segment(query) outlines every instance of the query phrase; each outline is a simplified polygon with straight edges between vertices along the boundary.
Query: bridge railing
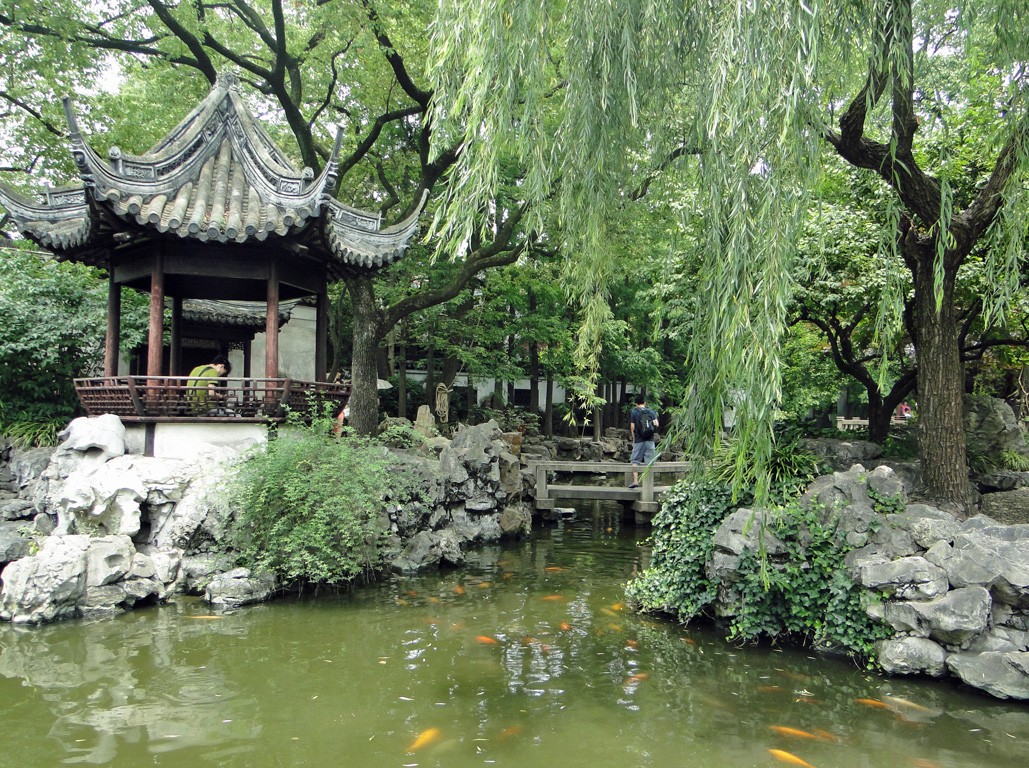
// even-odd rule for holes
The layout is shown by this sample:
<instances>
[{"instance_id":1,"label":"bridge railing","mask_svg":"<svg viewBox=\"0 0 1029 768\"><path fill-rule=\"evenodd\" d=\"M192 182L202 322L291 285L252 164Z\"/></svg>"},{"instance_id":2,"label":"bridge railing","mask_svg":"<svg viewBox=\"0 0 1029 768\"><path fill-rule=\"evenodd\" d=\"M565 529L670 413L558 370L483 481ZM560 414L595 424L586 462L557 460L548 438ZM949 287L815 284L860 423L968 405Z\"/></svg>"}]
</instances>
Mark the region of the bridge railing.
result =
<instances>
[{"instance_id":1,"label":"bridge railing","mask_svg":"<svg viewBox=\"0 0 1029 768\"><path fill-rule=\"evenodd\" d=\"M349 399L350 383L307 382L285 378L224 378L200 380L177 376L142 376L83 378L75 380L75 388L81 402L88 415L114 414L126 421L207 421L216 420L281 421L290 410L305 417Z\"/></svg>"},{"instance_id":2,"label":"bridge railing","mask_svg":"<svg viewBox=\"0 0 1029 768\"><path fill-rule=\"evenodd\" d=\"M545 510L554 508L557 499L603 499L630 502L635 510L642 512L655 512L658 507L657 497L671 486L656 485L655 477L670 474L683 475L695 466L690 462L656 462L638 467L640 475L639 488L630 488L634 467L631 463L611 462L539 461L528 464L534 473L537 509ZM549 475L555 472L579 474L622 474L625 483L620 487L551 483Z\"/></svg>"}]
</instances>

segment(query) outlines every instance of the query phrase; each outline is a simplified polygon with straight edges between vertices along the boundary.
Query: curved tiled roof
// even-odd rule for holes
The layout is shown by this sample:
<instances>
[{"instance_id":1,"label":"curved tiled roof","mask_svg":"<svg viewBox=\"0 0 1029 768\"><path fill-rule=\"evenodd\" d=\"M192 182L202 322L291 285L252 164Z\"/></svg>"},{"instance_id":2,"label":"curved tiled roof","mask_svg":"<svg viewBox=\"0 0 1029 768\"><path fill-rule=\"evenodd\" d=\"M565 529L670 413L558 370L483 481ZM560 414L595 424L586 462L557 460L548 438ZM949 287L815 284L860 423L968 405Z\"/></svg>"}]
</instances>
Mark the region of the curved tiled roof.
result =
<instances>
[{"instance_id":1,"label":"curved tiled roof","mask_svg":"<svg viewBox=\"0 0 1029 768\"><path fill-rule=\"evenodd\" d=\"M298 171L253 117L240 96L235 76L220 77L205 99L161 141L142 155L132 155L112 146L105 160L91 148L81 133L69 100L64 100L72 151L83 186L49 190L35 204L0 184L0 200L23 233L41 245L69 258L83 259L75 250L115 240L118 232L148 232L205 242L242 243L277 237L323 242L331 275L350 269L376 269L400 258L416 228L422 201L410 218L390 228L380 229L380 216L343 205L329 195L338 173L337 159L342 133L338 131L335 147L322 173L317 178L309 167Z\"/></svg>"},{"instance_id":2,"label":"curved tiled roof","mask_svg":"<svg viewBox=\"0 0 1029 768\"><path fill-rule=\"evenodd\" d=\"M232 302L212 300L188 299L183 301L182 320L209 325L240 326L260 330L264 330L267 314L266 306L258 303L244 302ZM279 322L280 327L288 321L293 306L280 307Z\"/></svg>"},{"instance_id":3,"label":"curved tiled roof","mask_svg":"<svg viewBox=\"0 0 1029 768\"><path fill-rule=\"evenodd\" d=\"M80 185L46 189L37 200L29 200L5 185L0 185L0 203L8 212L18 229L26 236L46 249L58 252L81 248L91 244L96 240L97 230L89 209L84 187Z\"/></svg>"}]
</instances>

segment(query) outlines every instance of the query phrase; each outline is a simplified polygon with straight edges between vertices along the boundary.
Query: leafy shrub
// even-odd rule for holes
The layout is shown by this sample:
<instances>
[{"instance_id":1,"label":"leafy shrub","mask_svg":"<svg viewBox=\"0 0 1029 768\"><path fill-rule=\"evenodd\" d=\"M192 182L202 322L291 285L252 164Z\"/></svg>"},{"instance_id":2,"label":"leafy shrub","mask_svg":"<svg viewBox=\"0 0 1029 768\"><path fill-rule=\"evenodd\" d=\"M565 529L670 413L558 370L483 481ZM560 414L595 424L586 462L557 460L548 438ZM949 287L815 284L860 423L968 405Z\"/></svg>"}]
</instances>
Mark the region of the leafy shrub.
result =
<instances>
[{"instance_id":1,"label":"leafy shrub","mask_svg":"<svg viewBox=\"0 0 1029 768\"><path fill-rule=\"evenodd\" d=\"M425 444L425 437L409 425L390 421L377 438L378 442L386 446L399 449L411 449L419 447Z\"/></svg>"},{"instance_id":2,"label":"leafy shrub","mask_svg":"<svg viewBox=\"0 0 1029 768\"><path fill-rule=\"evenodd\" d=\"M822 467L818 457L801 447L798 434L794 432L779 431L766 466L769 477L770 497L781 501L796 495L821 473ZM739 465L745 468L754 465L750 456L740 456L735 441L727 440L721 444L710 462L707 474L716 481L725 484L731 483Z\"/></svg>"},{"instance_id":3,"label":"leafy shrub","mask_svg":"<svg viewBox=\"0 0 1029 768\"><path fill-rule=\"evenodd\" d=\"M306 428L295 424L240 466L234 484L240 510L233 527L233 540L244 564L273 571L285 583L346 583L378 566L388 527L385 496L396 498L405 492L404 476L392 471L388 454L379 446L347 437L334 440L323 418Z\"/></svg>"},{"instance_id":4,"label":"leafy shrub","mask_svg":"<svg viewBox=\"0 0 1029 768\"><path fill-rule=\"evenodd\" d=\"M742 577L736 585L740 599L739 609L730 626L729 639L753 640L763 636L774 638L786 634L795 639L822 647L844 649L867 661L873 658L875 642L891 635L889 628L869 618L864 609L870 594L848 576L843 560L850 546L838 544L832 526L822 525L816 511L793 505L780 516L777 535L785 542L787 553L772 564L765 563L754 553L746 550L740 560L738 570Z\"/></svg>"},{"instance_id":5,"label":"leafy shrub","mask_svg":"<svg viewBox=\"0 0 1029 768\"><path fill-rule=\"evenodd\" d=\"M480 424L494 419L504 432L520 432L529 436L538 436L540 432L540 415L531 413L528 409L517 406L509 406L502 409L491 408L486 406L477 406L472 411L468 420L473 424Z\"/></svg>"},{"instance_id":6,"label":"leafy shrub","mask_svg":"<svg viewBox=\"0 0 1029 768\"><path fill-rule=\"evenodd\" d=\"M1008 470L1022 472L1029 471L1029 457L1014 449L1007 449L1001 452L1001 462L1003 467Z\"/></svg>"},{"instance_id":7,"label":"leafy shrub","mask_svg":"<svg viewBox=\"0 0 1029 768\"><path fill-rule=\"evenodd\" d=\"M66 425L69 419L59 416L51 417L29 418L25 416L21 416L10 422L5 423L0 419L0 434L4 435L11 443L21 448L42 447L50 447L55 446L59 443L58 434Z\"/></svg>"},{"instance_id":8,"label":"leafy shrub","mask_svg":"<svg viewBox=\"0 0 1029 768\"><path fill-rule=\"evenodd\" d=\"M686 620L698 615L715 599L717 585L708 581L705 572L705 564L713 548L713 535L718 526L737 505L732 499L731 489L726 484L709 481L680 481L664 497L661 508L652 521L652 563L639 577L628 585L627 593L643 610L673 613Z\"/></svg>"}]
</instances>

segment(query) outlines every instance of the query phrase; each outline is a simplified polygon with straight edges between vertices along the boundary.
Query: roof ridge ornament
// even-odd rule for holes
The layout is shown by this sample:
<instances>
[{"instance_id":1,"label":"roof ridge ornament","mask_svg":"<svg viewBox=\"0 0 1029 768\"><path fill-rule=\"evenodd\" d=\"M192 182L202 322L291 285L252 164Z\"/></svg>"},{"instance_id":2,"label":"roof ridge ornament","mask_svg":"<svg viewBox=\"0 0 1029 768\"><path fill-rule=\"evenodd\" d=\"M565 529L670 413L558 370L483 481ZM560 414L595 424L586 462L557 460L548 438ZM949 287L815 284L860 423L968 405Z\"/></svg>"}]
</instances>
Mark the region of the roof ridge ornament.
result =
<instances>
[{"instance_id":1,"label":"roof ridge ornament","mask_svg":"<svg viewBox=\"0 0 1029 768\"><path fill-rule=\"evenodd\" d=\"M219 72L216 76L215 87L218 87L240 93L240 81L238 76L234 71L229 71Z\"/></svg>"}]
</instances>

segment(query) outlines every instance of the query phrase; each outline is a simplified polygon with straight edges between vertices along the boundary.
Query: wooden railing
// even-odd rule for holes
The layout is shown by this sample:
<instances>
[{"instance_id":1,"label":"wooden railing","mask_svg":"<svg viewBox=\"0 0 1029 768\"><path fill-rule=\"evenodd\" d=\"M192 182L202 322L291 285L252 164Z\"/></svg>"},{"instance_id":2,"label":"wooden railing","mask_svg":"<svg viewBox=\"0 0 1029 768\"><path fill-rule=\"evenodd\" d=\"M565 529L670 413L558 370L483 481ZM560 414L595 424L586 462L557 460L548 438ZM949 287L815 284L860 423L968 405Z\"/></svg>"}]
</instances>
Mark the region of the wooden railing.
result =
<instances>
[{"instance_id":1,"label":"wooden railing","mask_svg":"<svg viewBox=\"0 0 1029 768\"><path fill-rule=\"evenodd\" d=\"M189 381L200 381L183 377L128 376L75 379L75 387L81 403L89 415L114 414L126 421L239 421L282 421L288 412L296 412L306 417L349 399L350 383L307 382L289 379L205 379L191 387ZM212 392L207 389L210 382L216 383Z\"/></svg>"}]
</instances>

